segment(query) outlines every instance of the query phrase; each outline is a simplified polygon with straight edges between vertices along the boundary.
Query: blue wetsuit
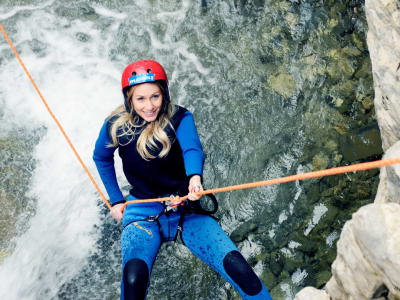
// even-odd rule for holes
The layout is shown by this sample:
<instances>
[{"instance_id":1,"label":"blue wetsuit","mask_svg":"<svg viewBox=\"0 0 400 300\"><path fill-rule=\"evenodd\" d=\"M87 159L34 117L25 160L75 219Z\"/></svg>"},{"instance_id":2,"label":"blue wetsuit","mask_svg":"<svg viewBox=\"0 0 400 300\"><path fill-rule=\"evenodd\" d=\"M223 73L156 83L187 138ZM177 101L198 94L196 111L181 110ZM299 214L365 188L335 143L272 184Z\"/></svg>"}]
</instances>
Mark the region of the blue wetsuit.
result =
<instances>
[{"instance_id":1,"label":"blue wetsuit","mask_svg":"<svg viewBox=\"0 0 400 300\"><path fill-rule=\"evenodd\" d=\"M124 213L122 224L124 228L121 239L123 274L121 286L121 299L145 299L152 268L161 243L174 240L181 213L177 211L162 215L159 219L159 223L145 221L146 217L158 215L164 208L161 203L149 203L147 204L132 204L127 206ZM184 216L183 221L182 239L186 246L199 258L209 265L229 282L239 293L243 299L271 299L267 289L247 263L234 244L214 219L209 216L201 214L190 214ZM181 115L178 121L174 123L177 143L172 139L174 146L180 145L177 150L183 158L183 166L187 177L195 174L202 175L204 156L194 122L192 114L185 110L179 109ZM118 186L114 166L114 153L117 147L106 147L110 144L109 129L110 120L106 120L101 130L95 148L93 157L102 180L110 197L112 205L124 202L124 198ZM145 196L148 191L142 188L153 183L133 182L139 189L138 193ZM129 200L143 198L135 195L135 187L130 191ZM129 182L128 168L124 167L124 171ZM174 184L169 178L166 182ZM175 179L179 180L179 173ZM125 159L125 163L131 163ZM121 146L119 150L121 156Z\"/></svg>"}]
</instances>

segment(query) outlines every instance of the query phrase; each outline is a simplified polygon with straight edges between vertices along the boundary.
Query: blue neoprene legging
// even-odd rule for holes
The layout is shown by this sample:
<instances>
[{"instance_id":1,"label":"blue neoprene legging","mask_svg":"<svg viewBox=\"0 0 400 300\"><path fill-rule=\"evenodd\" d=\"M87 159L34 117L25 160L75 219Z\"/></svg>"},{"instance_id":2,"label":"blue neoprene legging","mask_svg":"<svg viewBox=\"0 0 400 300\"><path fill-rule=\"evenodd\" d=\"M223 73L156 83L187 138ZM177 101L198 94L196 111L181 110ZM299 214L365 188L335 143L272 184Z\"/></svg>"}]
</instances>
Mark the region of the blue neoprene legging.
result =
<instances>
[{"instance_id":1,"label":"blue neoprene legging","mask_svg":"<svg viewBox=\"0 0 400 300\"><path fill-rule=\"evenodd\" d=\"M185 245L199 258L214 269L234 287L244 299L257 299L272 300L266 288L239 252L237 248L215 220L209 216L197 214L184 215L182 237ZM162 230L162 237L157 222L139 221L126 224L121 237L121 244L123 264L123 277L121 287L121 299L127 300L134 299L144 299L147 293L151 271L157 254L162 243L173 240L175 236L180 216L180 212L173 212L168 215L162 215L159 219ZM128 292L129 289L135 291L135 293Z\"/></svg>"}]
</instances>

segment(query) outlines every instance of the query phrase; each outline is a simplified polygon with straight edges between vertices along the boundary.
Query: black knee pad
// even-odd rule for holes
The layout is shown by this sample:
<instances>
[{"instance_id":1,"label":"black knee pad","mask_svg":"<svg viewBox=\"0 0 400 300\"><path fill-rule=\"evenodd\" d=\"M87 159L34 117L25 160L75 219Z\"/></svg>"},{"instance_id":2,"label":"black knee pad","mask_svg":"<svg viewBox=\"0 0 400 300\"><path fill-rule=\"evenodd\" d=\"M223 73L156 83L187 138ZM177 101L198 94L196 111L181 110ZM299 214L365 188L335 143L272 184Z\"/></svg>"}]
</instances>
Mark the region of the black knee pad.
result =
<instances>
[{"instance_id":1,"label":"black knee pad","mask_svg":"<svg viewBox=\"0 0 400 300\"><path fill-rule=\"evenodd\" d=\"M125 300L141 300L145 299L147 289L149 281L149 270L147 264L143 260L139 259L132 259L127 262L124 268L123 273L124 292L124 296Z\"/></svg>"},{"instance_id":2,"label":"black knee pad","mask_svg":"<svg viewBox=\"0 0 400 300\"><path fill-rule=\"evenodd\" d=\"M251 296L257 295L262 289L262 285L260 280L251 267L247 262L240 252L235 250L230 252L224 257L223 264L224 268L227 273L240 288L247 294Z\"/></svg>"}]
</instances>

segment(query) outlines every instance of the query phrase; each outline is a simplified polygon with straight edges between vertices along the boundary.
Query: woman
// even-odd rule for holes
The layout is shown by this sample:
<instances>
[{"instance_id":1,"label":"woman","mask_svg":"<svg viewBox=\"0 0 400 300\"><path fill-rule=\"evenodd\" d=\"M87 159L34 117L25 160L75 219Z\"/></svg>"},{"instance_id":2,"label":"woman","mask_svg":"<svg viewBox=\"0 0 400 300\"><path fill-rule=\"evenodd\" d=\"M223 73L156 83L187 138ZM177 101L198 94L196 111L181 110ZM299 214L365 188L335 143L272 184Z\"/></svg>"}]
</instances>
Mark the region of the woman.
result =
<instances>
[{"instance_id":1,"label":"woman","mask_svg":"<svg viewBox=\"0 0 400 300\"><path fill-rule=\"evenodd\" d=\"M122 220L123 230L121 238L123 273L121 287L121 299L145 299L149 284L152 267L161 243L175 240L179 230L184 244L198 257L213 268L222 276L239 292L243 299L271 299L265 287L229 238L214 219L198 210L172 209L162 203L129 204L122 214L121 209L125 201L118 185L115 173L113 155L117 147L122 161L124 174L132 187L128 200L154 198L180 194L189 194L188 207L196 208L195 201L201 197L195 193L203 190L202 179L204 156L194 122L192 114L184 108L171 103L168 88L168 79L162 66L154 60L141 60L126 66L122 76L122 90L125 100L124 104L117 108L106 120L100 132L95 148L93 157L112 204L111 216L118 221Z\"/></svg>"}]
</instances>

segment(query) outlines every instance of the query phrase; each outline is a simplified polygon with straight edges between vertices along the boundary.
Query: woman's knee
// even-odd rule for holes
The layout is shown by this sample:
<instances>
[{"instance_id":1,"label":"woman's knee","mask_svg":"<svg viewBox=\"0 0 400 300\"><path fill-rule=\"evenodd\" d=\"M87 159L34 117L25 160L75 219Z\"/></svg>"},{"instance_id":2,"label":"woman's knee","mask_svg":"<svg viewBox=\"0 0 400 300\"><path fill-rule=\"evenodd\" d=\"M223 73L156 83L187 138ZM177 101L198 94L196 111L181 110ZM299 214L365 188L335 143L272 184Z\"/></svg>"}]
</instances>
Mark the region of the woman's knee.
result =
<instances>
[{"instance_id":1,"label":"woman's knee","mask_svg":"<svg viewBox=\"0 0 400 300\"><path fill-rule=\"evenodd\" d=\"M260 280L251 267L247 262L240 252L235 250L230 252L224 257L223 262L223 266L225 271L238 286L248 295L253 296L259 294L262 290L262 284Z\"/></svg>"},{"instance_id":2,"label":"woman's knee","mask_svg":"<svg viewBox=\"0 0 400 300\"><path fill-rule=\"evenodd\" d=\"M147 289L149 281L149 269L145 261L135 258L130 260L125 264L123 272L124 292L124 300L141 300L145 299Z\"/></svg>"}]
</instances>

